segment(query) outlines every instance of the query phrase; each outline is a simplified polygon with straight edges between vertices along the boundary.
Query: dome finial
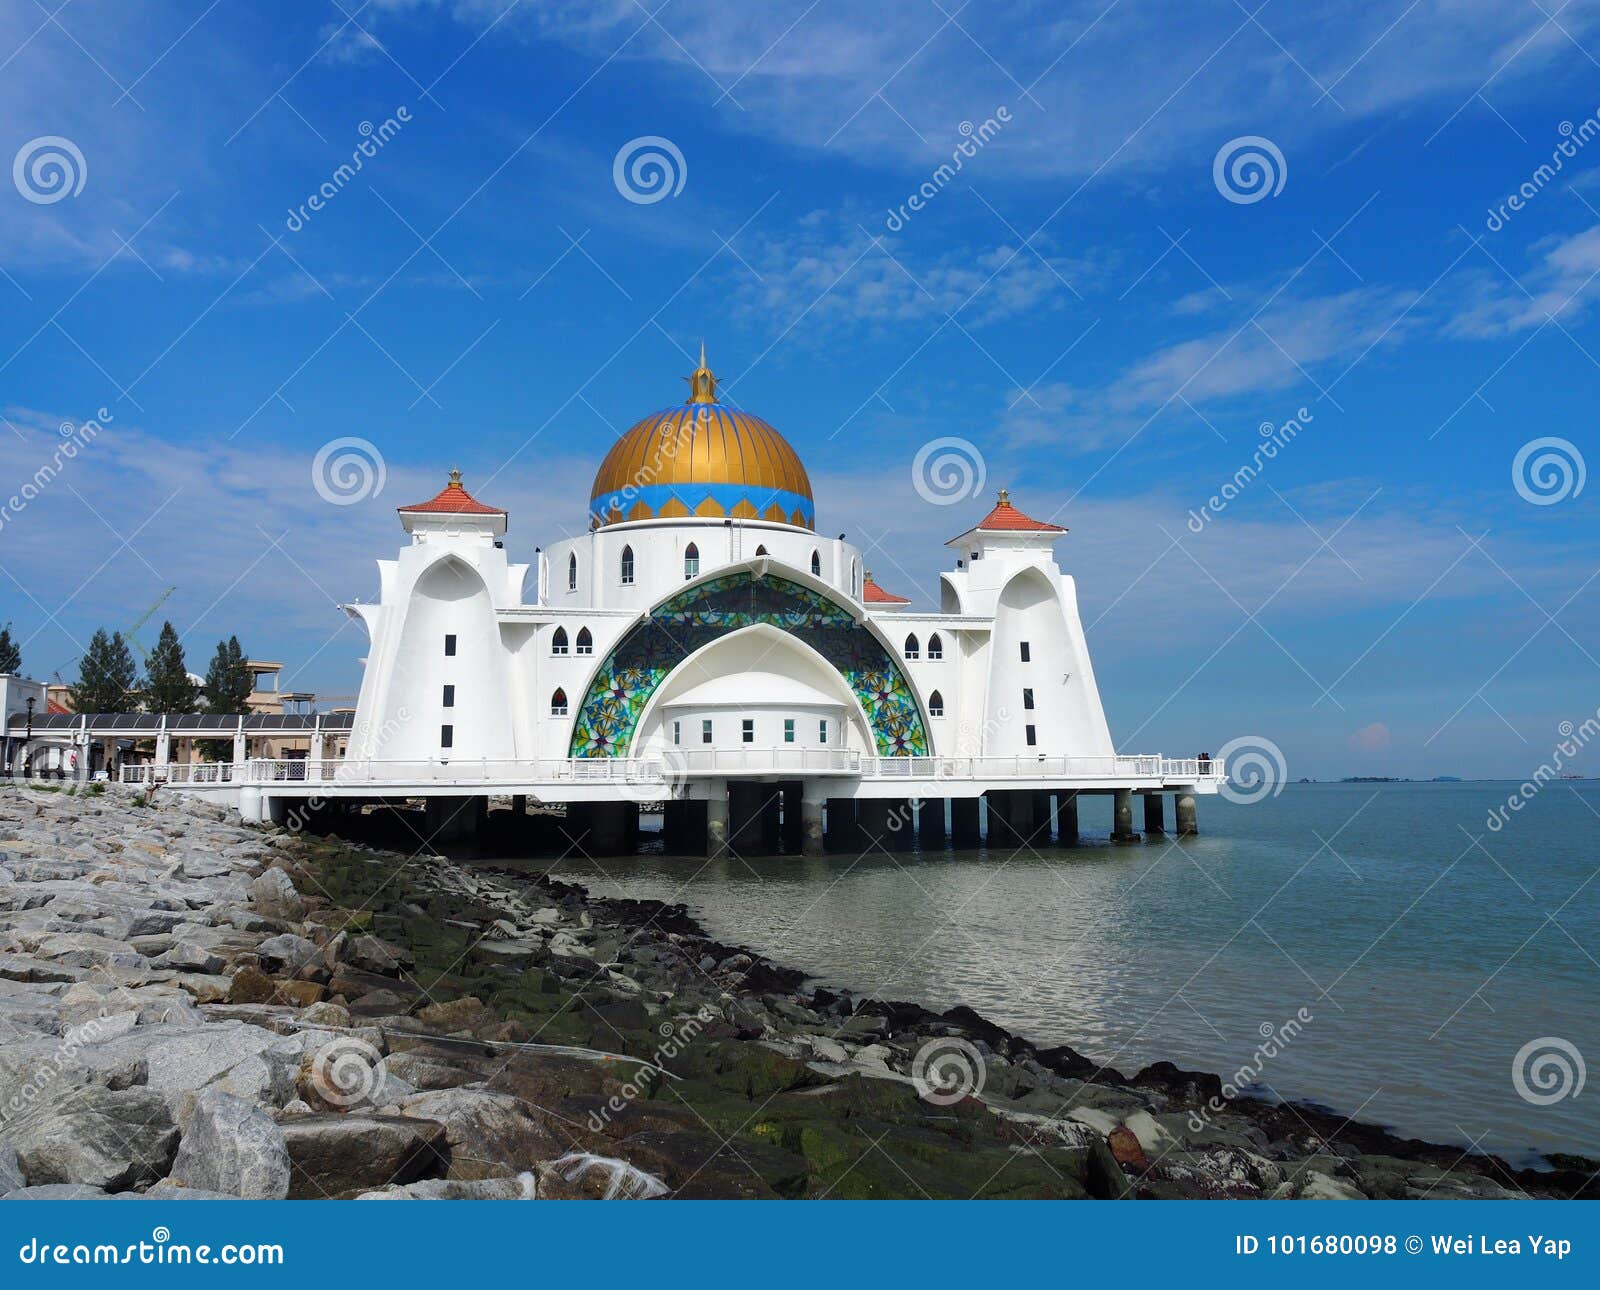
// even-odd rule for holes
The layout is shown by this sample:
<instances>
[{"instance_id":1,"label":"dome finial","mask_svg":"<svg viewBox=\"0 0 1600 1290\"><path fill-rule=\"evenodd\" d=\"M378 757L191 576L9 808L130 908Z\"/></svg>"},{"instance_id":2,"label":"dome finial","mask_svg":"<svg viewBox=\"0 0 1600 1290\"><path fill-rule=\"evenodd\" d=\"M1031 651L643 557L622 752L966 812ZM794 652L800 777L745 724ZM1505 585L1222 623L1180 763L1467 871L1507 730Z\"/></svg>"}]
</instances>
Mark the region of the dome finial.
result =
<instances>
[{"instance_id":1,"label":"dome finial","mask_svg":"<svg viewBox=\"0 0 1600 1290\"><path fill-rule=\"evenodd\" d=\"M699 365L689 377L685 378L691 386L690 403L715 403L717 379L707 366L704 341L702 339Z\"/></svg>"},{"instance_id":2,"label":"dome finial","mask_svg":"<svg viewBox=\"0 0 1600 1290\"><path fill-rule=\"evenodd\" d=\"M452 467L449 477L448 486L459 489L463 487L461 473L458 468Z\"/></svg>"},{"instance_id":3,"label":"dome finial","mask_svg":"<svg viewBox=\"0 0 1600 1290\"><path fill-rule=\"evenodd\" d=\"M1009 497L1009 490L1003 486L999 491L998 496L998 505L1002 507L1008 507L1011 505Z\"/></svg>"}]
</instances>

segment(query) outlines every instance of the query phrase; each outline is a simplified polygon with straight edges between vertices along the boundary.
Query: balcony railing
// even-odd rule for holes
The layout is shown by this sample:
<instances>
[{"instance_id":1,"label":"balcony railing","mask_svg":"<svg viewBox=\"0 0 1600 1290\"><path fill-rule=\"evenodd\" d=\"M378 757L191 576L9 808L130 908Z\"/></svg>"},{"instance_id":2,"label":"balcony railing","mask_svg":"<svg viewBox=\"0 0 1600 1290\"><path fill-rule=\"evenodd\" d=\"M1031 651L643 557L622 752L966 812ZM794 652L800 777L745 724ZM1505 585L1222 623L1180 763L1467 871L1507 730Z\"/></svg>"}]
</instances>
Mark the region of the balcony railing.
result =
<instances>
[{"instance_id":1,"label":"balcony railing","mask_svg":"<svg viewBox=\"0 0 1600 1290\"><path fill-rule=\"evenodd\" d=\"M1110 786L1147 781L1163 785L1224 779L1224 763L1215 759L1169 759L1154 755L1086 757L1036 755L982 756L876 757L845 749L752 747L737 749L673 749L641 758L566 758L505 760L458 758L400 760L332 759L256 759L239 763L155 764L123 767L122 782L132 784L165 783L175 785L303 783L387 787L442 785L542 785L610 783L666 788L690 778L753 775L844 776L925 784L968 781L1043 780L1102 782Z\"/></svg>"}]
</instances>

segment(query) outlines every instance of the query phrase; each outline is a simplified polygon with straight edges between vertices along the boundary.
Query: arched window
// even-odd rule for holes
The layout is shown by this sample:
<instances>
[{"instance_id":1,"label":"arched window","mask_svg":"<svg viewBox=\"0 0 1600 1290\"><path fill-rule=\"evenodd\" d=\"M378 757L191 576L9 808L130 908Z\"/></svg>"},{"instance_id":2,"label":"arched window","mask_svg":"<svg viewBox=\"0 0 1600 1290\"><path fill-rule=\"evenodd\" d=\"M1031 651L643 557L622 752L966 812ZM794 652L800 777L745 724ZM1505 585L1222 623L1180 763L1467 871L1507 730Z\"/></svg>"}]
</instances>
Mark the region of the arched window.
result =
<instances>
[{"instance_id":1,"label":"arched window","mask_svg":"<svg viewBox=\"0 0 1600 1290\"><path fill-rule=\"evenodd\" d=\"M931 694L928 701L928 710L930 717L942 717L944 713L944 702L940 691L934 690Z\"/></svg>"},{"instance_id":2,"label":"arched window","mask_svg":"<svg viewBox=\"0 0 1600 1290\"><path fill-rule=\"evenodd\" d=\"M593 642L591 632L586 627L580 630L576 637L575 654L580 655L593 655Z\"/></svg>"},{"instance_id":3,"label":"arched window","mask_svg":"<svg viewBox=\"0 0 1600 1290\"><path fill-rule=\"evenodd\" d=\"M812 576L821 577L821 566L820 553L814 550L811 555L810 564L810 569Z\"/></svg>"},{"instance_id":4,"label":"arched window","mask_svg":"<svg viewBox=\"0 0 1600 1290\"><path fill-rule=\"evenodd\" d=\"M578 563L576 554L569 556L568 575L568 587L569 591L576 591L578 583Z\"/></svg>"},{"instance_id":5,"label":"arched window","mask_svg":"<svg viewBox=\"0 0 1600 1290\"><path fill-rule=\"evenodd\" d=\"M904 649L904 657L909 660L914 660L920 658L920 651L918 639L915 634L909 634L905 640Z\"/></svg>"},{"instance_id":6,"label":"arched window","mask_svg":"<svg viewBox=\"0 0 1600 1290\"><path fill-rule=\"evenodd\" d=\"M552 655L565 655L569 652L568 637L564 628L558 627L552 637L551 650Z\"/></svg>"},{"instance_id":7,"label":"arched window","mask_svg":"<svg viewBox=\"0 0 1600 1290\"><path fill-rule=\"evenodd\" d=\"M765 557L769 555L767 548L763 545L759 545L756 550L755 555L758 557Z\"/></svg>"},{"instance_id":8,"label":"arched window","mask_svg":"<svg viewBox=\"0 0 1600 1290\"><path fill-rule=\"evenodd\" d=\"M561 717L568 715L568 700L564 689L558 687L552 695L550 712L552 716Z\"/></svg>"},{"instance_id":9,"label":"arched window","mask_svg":"<svg viewBox=\"0 0 1600 1290\"><path fill-rule=\"evenodd\" d=\"M942 640L938 634L934 633L929 639L927 646L927 659L936 660L942 659Z\"/></svg>"},{"instance_id":10,"label":"arched window","mask_svg":"<svg viewBox=\"0 0 1600 1290\"><path fill-rule=\"evenodd\" d=\"M686 581L698 576L700 569L700 558L697 545L691 542L685 549L684 560L684 574Z\"/></svg>"},{"instance_id":11,"label":"arched window","mask_svg":"<svg viewBox=\"0 0 1600 1290\"><path fill-rule=\"evenodd\" d=\"M635 580L635 569L634 554L630 544L622 550L620 564L622 585L632 585Z\"/></svg>"}]
</instances>

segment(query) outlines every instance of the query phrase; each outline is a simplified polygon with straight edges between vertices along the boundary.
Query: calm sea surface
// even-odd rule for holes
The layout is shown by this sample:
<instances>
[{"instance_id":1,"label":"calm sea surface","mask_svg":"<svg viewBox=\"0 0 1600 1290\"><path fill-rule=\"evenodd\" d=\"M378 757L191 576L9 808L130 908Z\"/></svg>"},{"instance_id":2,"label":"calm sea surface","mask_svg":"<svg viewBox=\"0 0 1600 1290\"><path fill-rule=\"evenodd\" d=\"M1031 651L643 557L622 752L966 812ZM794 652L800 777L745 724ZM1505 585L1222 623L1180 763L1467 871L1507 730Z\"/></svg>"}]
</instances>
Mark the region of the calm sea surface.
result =
<instances>
[{"instance_id":1,"label":"calm sea surface","mask_svg":"<svg viewBox=\"0 0 1600 1290\"><path fill-rule=\"evenodd\" d=\"M602 893L686 902L716 938L745 943L832 986L941 1008L963 1003L1035 1041L1067 1043L1128 1073L1158 1058L1229 1075L1254 1057L1263 1029L1307 1009L1313 1020L1261 1074L1265 1092L1312 1101L1431 1140L1476 1144L1520 1161L1550 1149L1600 1155L1600 1090L1539 1106L1518 1095L1513 1060L1528 1042L1553 1036L1600 1062L1600 782L1551 784L1499 833L1487 832L1485 818L1516 786L1510 783L1293 785L1252 806L1201 798L1199 839L1111 848L1109 798L1084 801L1081 828L1095 840L1075 851L902 853L717 862L661 855L560 863L555 873Z\"/></svg>"}]
</instances>

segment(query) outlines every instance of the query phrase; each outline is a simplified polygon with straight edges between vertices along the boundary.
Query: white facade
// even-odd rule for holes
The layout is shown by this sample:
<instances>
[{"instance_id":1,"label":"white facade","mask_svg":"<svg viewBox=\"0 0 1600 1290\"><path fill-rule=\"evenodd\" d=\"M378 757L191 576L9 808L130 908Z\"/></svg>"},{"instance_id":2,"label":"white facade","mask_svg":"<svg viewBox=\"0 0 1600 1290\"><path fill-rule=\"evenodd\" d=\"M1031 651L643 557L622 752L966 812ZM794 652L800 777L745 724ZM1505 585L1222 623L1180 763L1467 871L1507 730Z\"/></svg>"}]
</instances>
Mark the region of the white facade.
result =
<instances>
[{"instance_id":1,"label":"white facade","mask_svg":"<svg viewBox=\"0 0 1600 1290\"><path fill-rule=\"evenodd\" d=\"M666 599L732 574L786 582L827 598L877 641L906 680L924 736L905 753L934 756L1111 757L1113 749L1078 611L1074 583L1056 562L1052 548L1062 530L1028 521L1004 499L992 514L1013 527L992 527L987 520L950 542L957 568L942 574L941 613L910 612L868 584L862 552L848 542L785 523L685 516L612 523L537 551L530 563L512 563L502 544L508 517L497 511L434 511L433 506L476 504L456 481L432 502L400 512L411 542L393 560L380 560L380 600L346 607L367 627L371 642L348 757L376 761L500 762L596 755L573 744L582 706L614 647ZM823 747L892 756L844 672L782 624L757 622L726 632L683 658L652 689L625 743L608 750L612 756L638 757L672 748L742 752Z\"/></svg>"}]
</instances>

